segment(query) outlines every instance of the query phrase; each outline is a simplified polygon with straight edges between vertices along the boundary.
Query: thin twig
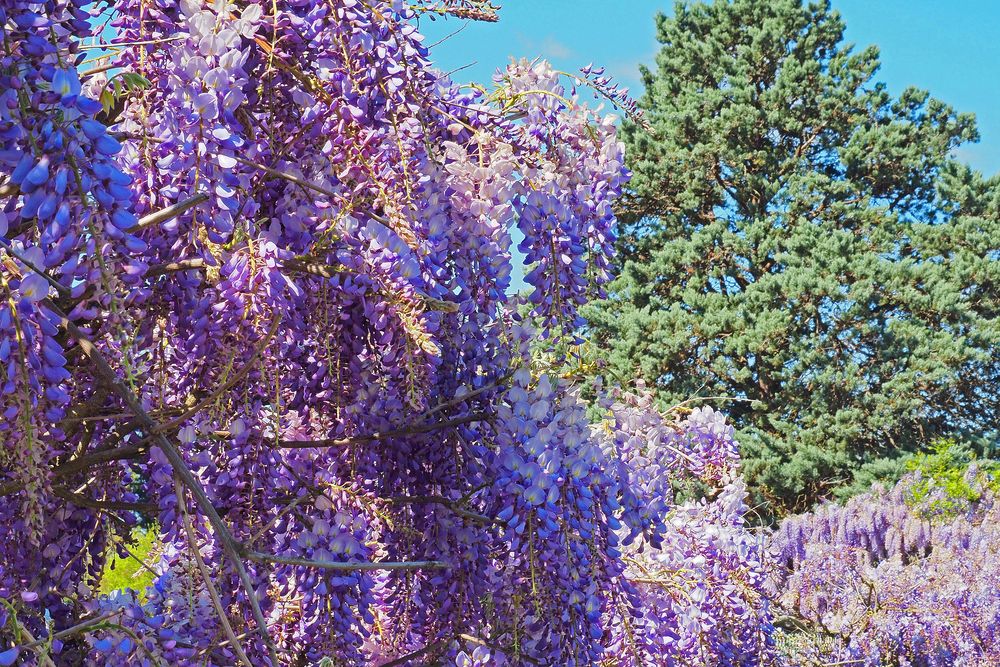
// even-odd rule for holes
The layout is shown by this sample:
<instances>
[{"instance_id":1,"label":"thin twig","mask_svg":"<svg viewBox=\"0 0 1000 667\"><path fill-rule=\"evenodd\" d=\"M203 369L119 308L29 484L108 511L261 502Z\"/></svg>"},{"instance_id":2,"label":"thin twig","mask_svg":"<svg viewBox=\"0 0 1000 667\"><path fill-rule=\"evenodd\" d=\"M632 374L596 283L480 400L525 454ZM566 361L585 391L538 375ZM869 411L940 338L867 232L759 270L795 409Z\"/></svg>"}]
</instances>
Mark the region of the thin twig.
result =
<instances>
[{"instance_id":1,"label":"thin twig","mask_svg":"<svg viewBox=\"0 0 1000 667\"><path fill-rule=\"evenodd\" d=\"M253 168L275 177L280 178L314 191L332 198L338 198L339 194L322 186L310 182L292 173L280 170L237 156L230 156L237 162Z\"/></svg>"},{"instance_id":2,"label":"thin twig","mask_svg":"<svg viewBox=\"0 0 1000 667\"><path fill-rule=\"evenodd\" d=\"M461 506L461 503L439 496L425 495L423 496L408 496L391 498L387 501L391 504L438 504L447 507L457 514L470 519L487 524L502 523L499 519L489 517L469 510Z\"/></svg>"},{"instance_id":3,"label":"thin twig","mask_svg":"<svg viewBox=\"0 0 1000 667\"><path fill-rule=\"evenodd\" d=\"M450 78L454 74L458 72L472 67L478 64L478 61L473 61L466 64L455 68L445 73L444 77Z\"/></svg>"},{"instance_id":4,"label":"thin twig","mask_svg":"<svg viewBox=\"0 0 1000 667\"><path fill-rule=\"evenodd\" d=\"M381 432L377 432L361 436L342 438L311 440L279 440L276 447L284 449L346 446L397 437L431 432L453 426L486 420L488 415L481 413L475 413L435 423L412 425L398 429Z\"/></svg>"},{"instance_id":5,"label":"thin twig","mask_svg":"<svg viewBox=\"0 0 1000 667\"><path fill-rule=\"evenodd\" d=\"M0 237L0 245L10 254L26 266L33 272L42 277L57 290L61 297L66 297L71 294L71 290L60 283L46 272L25 258L18 252L5 240Z\"/></svg>"},{"instance_id":6,"label":"thin twig","mask_svg":"<svg viewBox=\"0 0 1000 667\"><path fill-rule=\"evenodd\" d=\"M64 477L84 470L95 464L135 458L144 451L144 447L137 445L130 445L112 449L100 450L89 453L68 461L56 467L53 472L54 477Z\"/></svg>"},{"instance_id":7,"label":"thin twig","mask_svg":"<svg viewBox=\"0 0 1000 667\"><path fill-rule=\"evenodd\" d=\"M155 265L149 268L146 273L147 278L152 278L169 273L204 268L206 265L204 258L191 258Z\"/></svg>"},{"instance_id":8,"label":"thin twig","mask_svg":"<svg viewBox=\"0 0 1000 667\"><path fill-rule=\"evenodd\" d=\"M154 578L159 576L160 574L143 559L141 558L131 550L130 550L125 543L114 545L116 548L120 548L124 550L128 556L138 563L140 567L150 573ZM138 571L132 575L135 579L138 575Z\"/></svg>"},{"instance_id":9,"label":"thin twig","mask_svg":"<svg viewBox=\"0 0 1000 667\"><path fill-rule=\"evenodd\" d=\"M200 553L196 535L188 511L184 489L179 479L175 475L175 489L182 516L182 520L190 549L198 567L214 608L225 633L238 657L247 667L254 667L245 653L234 632L220 598L219 594L212 581L210 572Z\"/></svg>"},{"instance_id":10,"label":"thin twig","mask_svg":"<svg viewBox=\"0 0 1000 667\"><path fill-rule=\"evenodd\" d=\"M440 411L472 399L480 395L485 392L505 384L513 375L508 373L495 381L461 395L440 403L427 410L421 415L420 420L425 419Z\"/></svg>"},{"instance_id":11,"label":"thin twig","mask_svg":"<svg viewBox=\"0 0 1000 667\"><path fill-rule=\"evenodd\" d=\"M104 614L95 618L83 621L63 630L57 632L52 635L51 640L62 639L82 633L88 630L92 627L123 613L125 609L118 609ZM48 642L50 638L45 638L17 647L21 649L30 649Z\"/></svg>"},{"instance_id":12,"label":"thin twig","mask_svg":"<svg viewBox=\"0 0 1000 667\"><path fill-rule=\"evenodd\" d=\"M122 501L106 501L96 500L56 485L53 489L53 494L79 507L87 508L105 511L128 511L148 513L156 511L158 507L153 503L142 503Z\"/></svg>"},{"instance_id":13,"label":"thin twig","mask_svg":"<svg viewBox=\"0 0 1000 667\"><path fill-rule=\"evenodd\" d=\"M245 555L251 560L262 563L280 564L338 571L389 571L427 569L449 569L450 565L443 561L432 560L422 561L409 561L395 562L391 561L379 562L342 562L313 560L295 557L281 556L252 551Z\"/></svg>"},{"instance_id":14,"label":"thin twig","mask_svg":"<svg viewBox=\"0 0 1000 667\"><path fill-rule=\"evenodd\" d=\"M85 79L91 76L101 73L109 71L119 66L113 63L105 65L92 68L80 73L81 79Z\"/></svg>"},{"instance_id":15,"label":"thin twig","mask_svg":"<svg viewBox=\"0 0 1000 667\"><path fill-rule=\"evenodd\" d=\"M288 504L284 507L264 526L246 542L247 547L251 547L264 536L269 529L283 516L294 509L298 504L309 497L307 493L306 495L297 496Z\"/></svg>"},{"instance_id":16,"label":"thin twig","mask_svg":"<svg viewBox=\"0 0 1000 667\"><path fill-rule=\"evenodd\" d=\"M709 396L707 397L693 397L683 401L669 408L666 412L672 412L685 405L693 402L706 401L717 401L740 402L754 403L754 399L750 399L737 397L721 396Z\"/></svg>"},{"instance_id":17,"label":"thin twig","mask_svg":"<svg viewBox=\"0 0 1000 667\"><path fill-rule=\"evenodd\" d=\"M285 180L329 197L337 200L341 195L332 190L310 182L294 174L261 164L257 162L233 155L229 157L242 164L251 167L271 176ZM372 212L366 212L367 217L391 228L391 225L387 219Z\"/></svg>"},{"instance_id":18,"label":"thin twig","mask_svg":"<svg viewBox=\"0 0 1000 667\"><path fill-rule=\"evenodd\" d=\"M213 651L217 649L221 648L230 644L230 640L226 639L206 648L201 649L199 652L192 656L192 661L195 661ZM236 636L236 639L240 640L245 639L253 634L253 631L248 631Z\"/></svg>"},{"instance_id":19,"label":"thin twig","mask_svg":"<svg viewBox=\"0 0 1000 667\"><path fill-rule=\"evenodd\" d=\"M135 230L140 230L159 223L175 218L190 209L208 200L209 196L205 193L197 193L187 199L145 216L138 220Z\"/></svg>"},{"instance_id":20,"label":"thin twig","mask_svg":"<svg viewBox=\"0 0 1000 667\"><path fill-rule=\"evenodd\" d=\"M81 44L77 46L81 50L107 50L137 46L155 45L180 40L187 39L187 35L180 35L172 37L152 40L97 44Z\"/></svg>"},{"instance_id":21,"label":"thin twig","mask_svg":"<svg viewBox=\"0 0 1000 667\"><path fill-rule=\"evenodd\" d=\"M427 49L431 50L448 40L459 34L465 30L470 24L470 20L466 20L461 26L447 35L436 41L426 47Z\"/></svg>"}]
</instances>

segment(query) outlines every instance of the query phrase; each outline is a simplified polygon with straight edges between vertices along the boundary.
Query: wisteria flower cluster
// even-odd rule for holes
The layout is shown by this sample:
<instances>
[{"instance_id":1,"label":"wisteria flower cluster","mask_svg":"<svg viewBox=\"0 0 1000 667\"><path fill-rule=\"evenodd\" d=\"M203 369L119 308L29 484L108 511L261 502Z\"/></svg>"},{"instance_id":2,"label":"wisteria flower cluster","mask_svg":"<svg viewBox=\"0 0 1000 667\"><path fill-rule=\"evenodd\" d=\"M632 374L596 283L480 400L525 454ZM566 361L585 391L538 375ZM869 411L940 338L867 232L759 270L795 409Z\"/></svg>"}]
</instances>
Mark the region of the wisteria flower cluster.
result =
<instances>
[{"instance_id":1,"label":"wisteria flower cluster","mask_svg":"<svg viewBox=\"0 0 1000 667\"><path fill-rule=\"evenodd\" d=\"M811 513L788 518L771 538L769 549L775 561L770 582L781 612L793 621L788 635L793 638L792 663L806 665L840 663L867 666L894 664L941 666L997 664L1000 659L998 624L1000 620L1000 593L995 585L1000 571L997 558L1000 548L997 498L989 482L973 464L966 473L970 488L977 488L977 499L951 499L947 515L939 512L944 490L916 473L906 476L889 491L880 486L841 505L829 504Z\"/></svg>"},{"instance_id":2,"label":"wisteria flower cluster","mask_svg":"<svg viewBox=\"0 0 1000 667\"><path fill-rule=\"evenodd\" d=\"M614 81L604 67L588 64L580 69L582 76L580 81L593 89L596 97L603 97L608 100L617 108L621 109L631 121L650 131L651 127L644 116L643 110L639 106L637 100L631 96L628 87L624 87Z\"/></svg>"},{"instance_id":3,"label":"wisteria flower cluster","mask_svg":"<svg viewBox=\"0 0 1000 667\"><path fill-rule=\"evenodd\" d=\"M695 667L741 665L779 665L773 643L770 598L765 592L767 577L763 537L748 526L745 487L739 475L739 454L732 427L711 406L688 410L684 418L658 411L642 385L636 394L615 390L603 402L611 414L604 424L610 471L622 489L623 516L631 527L625 539L629 581L635 586L643 615L633 623L633 642L647 644L643 653L634 657L622 648L623 654L631 658L621 664ZM675 485L689 478L700 481L713 497L678 504L674 501Z\"/></svg>"}]
</instances>

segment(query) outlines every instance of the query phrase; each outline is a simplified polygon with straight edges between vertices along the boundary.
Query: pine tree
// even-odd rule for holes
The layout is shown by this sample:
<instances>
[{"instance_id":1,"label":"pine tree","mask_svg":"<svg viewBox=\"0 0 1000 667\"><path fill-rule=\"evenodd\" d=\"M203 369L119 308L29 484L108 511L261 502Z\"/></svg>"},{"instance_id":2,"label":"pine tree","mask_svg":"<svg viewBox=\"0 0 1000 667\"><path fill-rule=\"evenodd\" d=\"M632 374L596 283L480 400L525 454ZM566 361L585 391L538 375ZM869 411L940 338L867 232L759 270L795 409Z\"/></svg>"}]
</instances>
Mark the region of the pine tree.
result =
<instances>
[{"instance_id":1,"label":"pine tree","mask_svg":"<svg viewBox=\"0 0 1000 667\"><path fill-rule=\"evenodd\" d=\"M880 58L875 46L857 50L843 42L844 22L826 1L804 5L798 0L719 0L713 3L677 4L674 17L656 18L660 49L654 70L642 68L648 128L626 123L624 133L634 177L621 231L619 276L608 299L587 311L596 341L608 348L612 366L621 377L642 376L668 405L694 396L744 399L724 405L737 424L747 457L746 470L760 494L777 508L802 506L829 492L865 462L916 450L940 435L989 441L998 422L1000 234L1000 184L954 162L951 152L963 142L979 140L974 119L913 88L894 99L875 78Z\"/></svg>"}]
</instances>

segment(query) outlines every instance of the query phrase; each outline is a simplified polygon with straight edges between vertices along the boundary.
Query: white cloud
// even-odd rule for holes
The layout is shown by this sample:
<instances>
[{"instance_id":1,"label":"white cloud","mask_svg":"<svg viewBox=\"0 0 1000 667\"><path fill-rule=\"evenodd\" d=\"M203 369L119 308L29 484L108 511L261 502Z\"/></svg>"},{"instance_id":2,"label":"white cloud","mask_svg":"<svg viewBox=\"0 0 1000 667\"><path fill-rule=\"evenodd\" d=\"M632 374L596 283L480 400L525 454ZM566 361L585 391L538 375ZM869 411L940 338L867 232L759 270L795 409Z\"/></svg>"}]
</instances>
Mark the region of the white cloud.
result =
<instances>
[{"instance_id":1,"label":"white cloud","mask_svg":"<svg viewBox=\"0 0 1000 667\"><path fill-rule=\"evenodd\" d=\"M529 37L523 33L517 33L517 37L520 47L524 51L520 55L530 58L541 57L548 59L565 59L575 57L575 51L552 35L545 36L540 40Z\"/></svg>"}]
</instances>

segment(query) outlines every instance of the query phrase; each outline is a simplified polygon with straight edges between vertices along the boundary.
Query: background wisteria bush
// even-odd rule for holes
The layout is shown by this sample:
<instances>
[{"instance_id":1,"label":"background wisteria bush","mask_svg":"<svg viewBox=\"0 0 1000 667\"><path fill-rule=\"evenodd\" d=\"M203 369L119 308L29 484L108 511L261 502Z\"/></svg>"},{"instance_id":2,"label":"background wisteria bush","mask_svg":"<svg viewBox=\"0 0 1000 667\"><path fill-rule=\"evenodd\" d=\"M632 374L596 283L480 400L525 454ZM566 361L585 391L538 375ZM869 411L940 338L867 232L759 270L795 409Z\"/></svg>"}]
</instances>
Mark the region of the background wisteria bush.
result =
<instances>
[{"instance_id":1,"label":"background wisteria bush","mask_svg":"<svg viewBox=\"0 0 1000 667\"><path fill-rule=\"evenodd\" d=\"M773 563L768 586L797 641L795 662L820 665L835 662L862 665L906 664L921 665L991 665L1000 662L1000 591L996 586L1000 548L996 477L973 461L956 481L953 467L943 475L927 476L918 468L889 489L879 485L841 505L826 504L809 513L787 518L770 538L768 550Z\"/></svg>"},{"instance_id":2,"label":"background wisteria bush","mask_svg":"<svg viewBox=\"0 0 1000 667\"><path fill-rule=\"evenodd\" d=\"M571 665L693 667L808 665L989 665L999 660L995 468L952 442L912 461L902 482L762 528L750 503L734 428L712 403L697 397L666 409L642 381L582 371L583 309L612 278L617 204L631 177L614 116L581 102L583 87L651 133L635 102L598 66L566 74L539 60L515 60L488 82L462 86L437 70L417 26L422 16L496 21L497 6L475 0L415 3L351 0L117 0L0 1L0 402L0 665ZM514 263L526 264L524 298L510 296ZM142 576L112 579L106 573L127 559Z\"/></svg>"}]
</instances>

